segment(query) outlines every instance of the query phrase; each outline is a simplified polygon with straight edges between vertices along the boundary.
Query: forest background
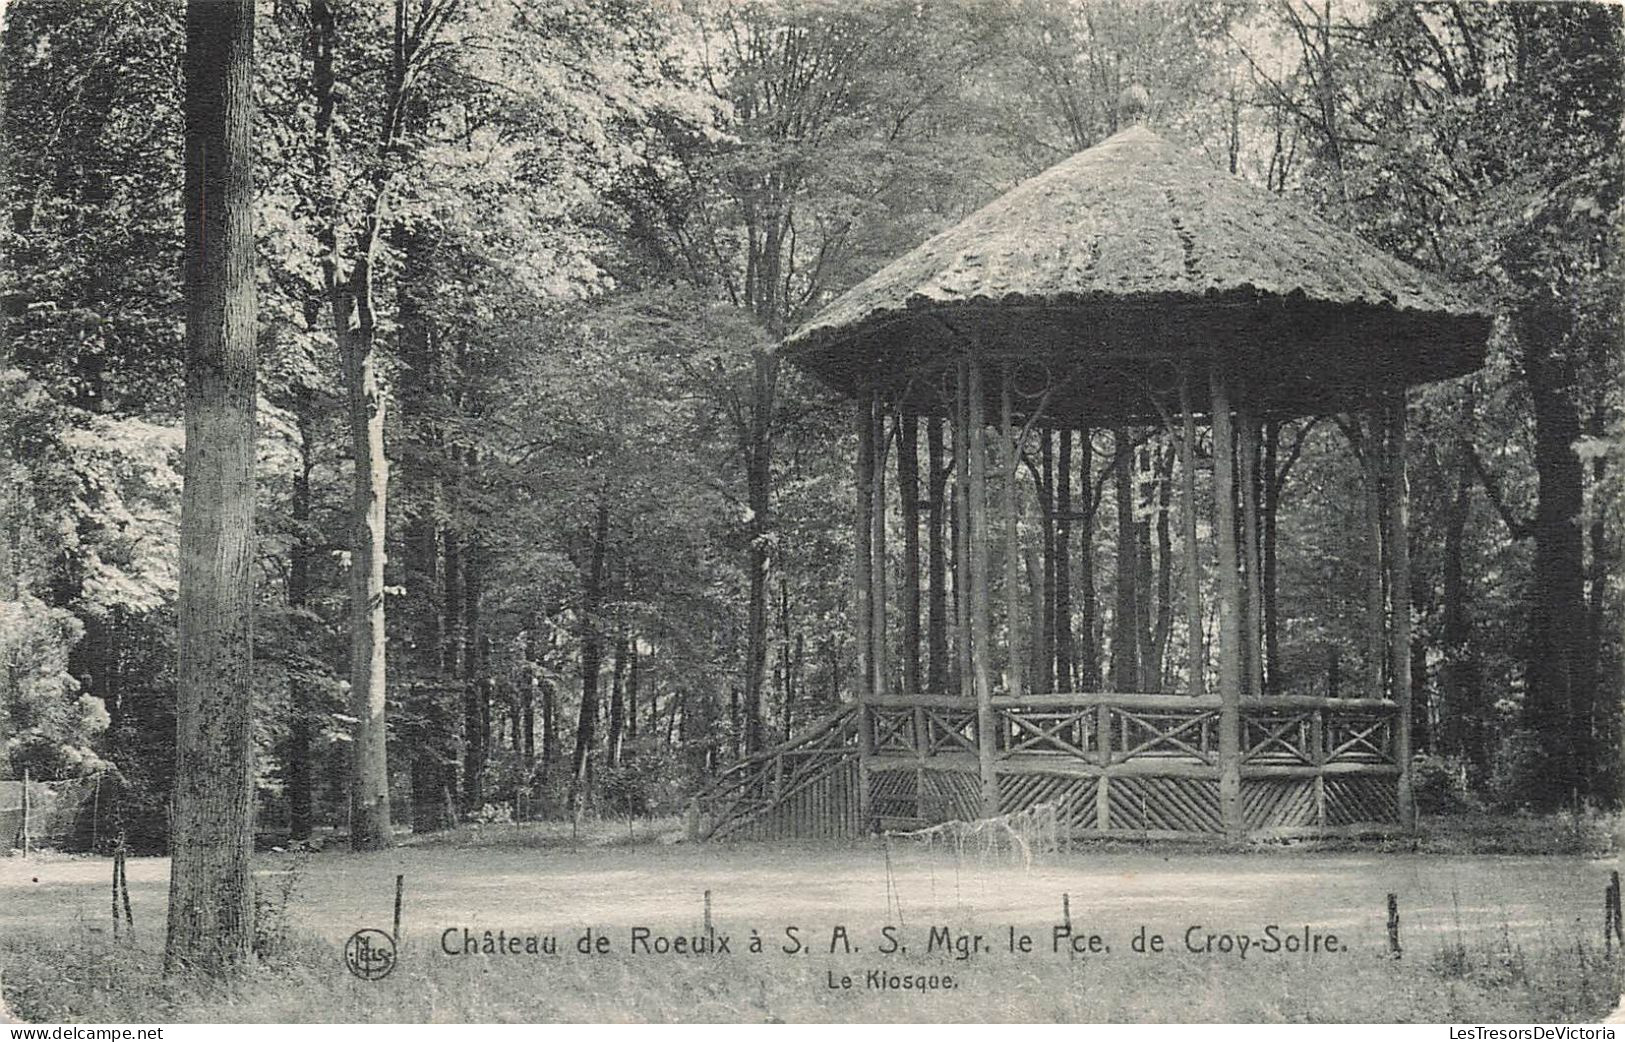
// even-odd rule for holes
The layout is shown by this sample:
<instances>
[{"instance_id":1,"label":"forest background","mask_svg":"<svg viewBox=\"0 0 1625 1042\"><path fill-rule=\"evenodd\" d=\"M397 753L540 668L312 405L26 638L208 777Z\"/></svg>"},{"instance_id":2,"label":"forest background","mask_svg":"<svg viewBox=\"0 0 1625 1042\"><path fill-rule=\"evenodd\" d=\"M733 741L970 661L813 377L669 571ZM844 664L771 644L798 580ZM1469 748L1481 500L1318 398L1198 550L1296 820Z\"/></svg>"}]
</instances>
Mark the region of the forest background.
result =
<instances>
[{"instance_id":1,"label":"forest background","mask_svg":"<svg viewBox=\"0 0 1625 1042\"><path fill-rule=\"evenodd\" d=\"M774 344L839 292L1031 174L1114 133L1124 86L1148 88L1154 126L1204 162L1306 203L1395 254L1466 285L1501 314L1483 371L1413 395L1410 429L1414 726L1427 810L1618 804L1621 690L1621 68L1621 10L1606 5L1343 4L1186 2L711 0L266 0L256 26L259 426L255 741L261 827L302 837L327 824L385 844L393 821L426 832L472 818L671 812L718 770L826 713L850 694L855 649L847 625L853 445L848 405L780 360ZM137 848L163 849L173 775L182 373L181 5L167 0L14 0L3 9L0 320L0 777L105 777L124 794L108 807ZM1037 672L1059 690L1169 685L1171 440L1159 432L1098 430L1073 447L1067 496L1083 517L1057 525L1055 443L1025 469L1025 545L1070 547L1064 590L1034 574ZM1358 424L1323 416L1263 429L1266 662L1272 691L1355 692L1362 667L1364 585ZM352 808L351 754L387 746L387 802Z\"/></svg>"}]
</instances>

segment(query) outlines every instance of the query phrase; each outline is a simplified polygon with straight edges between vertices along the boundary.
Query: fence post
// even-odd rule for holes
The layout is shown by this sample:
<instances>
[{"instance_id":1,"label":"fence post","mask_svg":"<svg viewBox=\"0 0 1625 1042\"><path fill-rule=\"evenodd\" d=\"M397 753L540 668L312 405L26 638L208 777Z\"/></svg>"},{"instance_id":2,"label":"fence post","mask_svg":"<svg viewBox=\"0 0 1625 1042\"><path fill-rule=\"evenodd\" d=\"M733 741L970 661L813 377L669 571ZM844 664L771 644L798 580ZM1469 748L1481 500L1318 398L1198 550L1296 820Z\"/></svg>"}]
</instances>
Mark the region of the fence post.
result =
<instances>
[{"instance_id":1,"label":"fence post","mask_svg":"<svg viewBox=\"0 0 1625 1042\"><path fill-rule=\"evenodd\" d=\"M1400 923L1397 894L1390 892L1387 896L1388 928L1388 945L1390 958L1397 959L1401 958L1402 952L1399 934L1399 927Z\"/></svg>"},{"instance_id":2,"label":"fence post","mask_svg":"<svg viewBox=\"0 0 1625 1042\"><path fill-rule=\"evenodd\" d=\"M1618 870L1611 872L1610 882L1605 889L1605 916L1604 929L1606 954L1612 958L1614 942L1617 938L1625 949L1625 927L1622 923L1621 898L1621 885Z\"/></svg>"}]
</instances>

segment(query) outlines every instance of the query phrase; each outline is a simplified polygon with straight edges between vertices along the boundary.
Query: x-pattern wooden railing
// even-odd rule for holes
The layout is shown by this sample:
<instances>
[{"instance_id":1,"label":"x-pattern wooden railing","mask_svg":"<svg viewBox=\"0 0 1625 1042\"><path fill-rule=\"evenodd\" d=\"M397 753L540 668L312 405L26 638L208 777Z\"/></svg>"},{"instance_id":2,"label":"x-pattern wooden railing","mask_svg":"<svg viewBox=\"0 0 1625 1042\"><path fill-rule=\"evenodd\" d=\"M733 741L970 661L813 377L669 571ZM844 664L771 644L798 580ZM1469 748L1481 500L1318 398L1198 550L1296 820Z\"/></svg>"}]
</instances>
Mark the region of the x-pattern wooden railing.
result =
<instances>
[{"instance_id":1,"label":"x-pattern wooden railing","mask_svg":"<svg viewBox=\"0 0 1625 1042\"><path fill-rule=\"evenodd\" d=\"M952 710L928 706L923 712L927 731L926 742L927 756L943 752L977 752L976 725L976 714L974 710Z\"/></svg>"},{"instance_id":2,"label":"x-pattern wooden railing","mask_svg":"<svg viewBox=\"0 0 1625 1042\"><path fill-rule=\"evenodd\" d=\"M1328 722L1328 762L1346 761L1359 762L1393 762L1391 716L1339 716Z\"/></svg>"},{"instance_id":3,"label":"x-pattern wooden railing","mask_svg":"<svg viewBox=\"0 0 1625 1042\"><path fill-rule=\"evenodd\" d=\"M1284 714L1249 712L1244 718L1243 761L1288 761L1312 765L1315 761L1314 722L1318 709Z\"/></svg>"},{"instance_id":4,"label":"x-pattern wooden railing","mask_svg":"<svg viewBox=\"0 0 1625 1042\"><path fill-rule=\"evenodd\" d=\"M1005 725L1003 754L1007 756L1027 752L1061 752L1085 759L1092 758L1089 750L1093 734L1093 721L1098 716L1094 708L1086 707L1073 711L1024 711L1011 707L1000 712L1000 720Z\"/></svg>"},{"instance_id":5,"label":"x-pattern wooden railing","mask_svg":"<svg viewBox=\"0 0 1625 1042\"><path fill-rule=\"evenodd\" d=\"M1021 769L1015 765L1073 761L1112 771L1132 761L1218 766L1219 704L1217 697L1099 693L1060 694L994 697L996 755L1002 770ZM1288 697L1244 701L1241 714L1241 760L1260 770L1318 768L1322 765L1393 765L1394 704L1380 700ZM723 773L697 800L705 825L701 837L728 833L781 804L858 758L860 715L856 706L846 706L825 718L793 740L744 759ZM977 709L960 699L938 694L876 698L867 712L872 752L883 761L905 757L921 761L978 752Z\"/></svg>"},{"instance_id":6,"label":"x-pattern wooden railing","mask_svg":"<svg viewBox=\"0 0 1625 1042\"><path fill-rule=\"evenodd\" d=\"M1209 764L1216 762L1215 732L1218 715L1215 710L1202 710L1191 713L1138 713L1115 707L1112 716L1119 740L1113 752L1114 759L1131 759L1137 756L1176 755L1188 756Z\"/></svg>"}]
</instances>

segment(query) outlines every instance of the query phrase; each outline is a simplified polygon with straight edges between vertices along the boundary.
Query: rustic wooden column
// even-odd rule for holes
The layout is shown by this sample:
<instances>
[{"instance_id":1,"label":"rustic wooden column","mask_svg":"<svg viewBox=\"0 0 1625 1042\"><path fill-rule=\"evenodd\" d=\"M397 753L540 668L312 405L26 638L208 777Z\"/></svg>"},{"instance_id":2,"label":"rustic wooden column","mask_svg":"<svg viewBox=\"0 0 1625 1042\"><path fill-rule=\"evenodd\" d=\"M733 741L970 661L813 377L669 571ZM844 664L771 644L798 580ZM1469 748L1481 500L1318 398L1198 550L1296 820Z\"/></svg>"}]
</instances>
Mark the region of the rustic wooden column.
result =
<instances>
[{"instance_id":1,"label":"rustic wooden column","mask_svg":"<svg viewBox=\"0 0 1625 1042\"><path fill-rule=\"evenodd\" d=\"M970 609L971 574L969 532L970 524L968 490L970 484L967 429L969 424L968 379L966 367L961 363L956 369L956 386L952 429L954 462L956 476L954 492L954 602L956 630L955 656L958 672L958 687L962 698L969 704L975 697L972 669Z\"/></svg>"},{"instance_id":2,"label":"rustic wooden column","mask_svg":"<svg viewBox=\"0 0 1625 1042\"><path fill-rule=\"evenodd\" d=\"M873 527L872 547L873 561L872 569L873 653L872 659L874 675L872 690L875 696L884 697L890 695L891 669L889 642L887 580L888 568L886 514L886 462L888 451L885 421L886 411L884 399L877 396L873 416L874 465L872 471L872 502L871 519Z\"/></svg>"},{"instance_id":3,"label":"rustic wooden column","mask_svg":"<svg viewBox=\"0 0 1625 1042\"><path fill-rule=\"evenodd\" d=\"M903 414L897 423L897 476L903 524L904 547L901 596L902 626L902 668L904 693L917 696L924 690L921 675L921 642L920 549L919 526L920 518L918 458L918 418L912 414Z\"/></svg>"},{"instance_id":4,"label":"rustic wooden column","mask_svg":"<svg viewBox=\"0 0 1625 1042\"><path fill-rule=\"evenodd\" d=\"M1389 500L1388 557L1390 569L1389 588L1392 601L1389 657L1392 663L1392 685L1397 717L1395 724L1395 754L1399 765L1398 794L1400 823L1407 831L1415 827L1415 809L1412 774L1412 721L1410 589L1408 533L1408 476L1406 446L1406 395L1401 388L1393 397L1390 406L1388 429L1388 492Z\"/></svg>"},{"instance_id":5,"label":"rustic wooden column","mask_svg":"<svg viewBox=\"0 0 1625 1042\"><path fill-rule=\"evenodd\" d=\"M870 808L869 761L873 754L873 730L868 708L873 680L872 653L872 522L874 454L873 431L874 397L872 391L860 394L855 410L858 449L855 478L854 561L854 592L858 666L856 673L858 755L858 817L860 834L871 830L873 821Z\"/></svg>"},{"instance_id":6,"label":"rustic wooden column","mask_svg":"<svg viewBox=\"0 0 1625 1042\"><path fill-rule=\"evenodd\" d=\"M1054 545L1055 573L1054 586L1056 690L1064 692L1075 692L1074 648L1072 627L1071 576L1072 501L1071 490L1072 431L1064 427L1059 434L1054 505L1056 517Z\"/></svg>"},{"instance_id":7,"label":"rustic wooden column","mask_svg":"<svg viewBox=\"0 0 1625 1042\"><path fill-rule=\"evenodd\" d=\"M1006 361L1001 371L1001 469L1003 473L1002 508L1005 543L1004 572L1008 643L1008 668L1007 693L1018 697L1026 692L1025 671L1028 661L1022 623L1023 611L1020 592L1020 561L1017 484L1019 463L1018 437L1014 423L1011 365Z\"/></svg>"},{"instance_id":8,"label":"rustic wooden column","mask_svg":"<svg viewBox=\"0 0 1625 1042\"><path fill-rule=\"evenodd\" d=\"M999 795L994 763L997 724L991 700L990 554L988 545L985 425L985 392L979 361L965 362L968 406L966 437L970 484L966 494L968 516L971 582L969 587L972 667L978 714L978 756L984 815L990 817L999 814Z\"/></svg>"},{"instance_id":9,"label":"rustic wooden column","mask_svg":"<svg viewBox=\"0 0 1625 1042\"><path fill-rule=\"evenodd\" d=\"M1362 457L1367 534L1370 550L1367 590L1367 691L1364 697L1381 698L1386 696L1384 660L1385 643L1384 620L1385 611L1384 578L1386 564L1382 512L1382 426L1379 409L1372 408L1366 416L1366 434L1362 441Z\"/></svg>"},{"instance_id":10,"label":"rustic wooden column","mask_svg":"<svg viewBox=\"0 0 1625 1042\"><path fill-rule=\"evenodd\" d=\"M1226 833L1235 838L1244 831L1240 799L1240 699L1243 680L1241 654L1242 633L1240 576L1236 532L1236 485L1233 460L1234 439L1229 392L1221 359L1210 362L1211 409L1212 421L1219 583L1219 672L1221 704L1219 738L1221 815Z\"/></svg>"},{"instance_id":11,"label":"rustic wooden column","mask_svg":"<svg viewBox=\"0 0 1625 1042\"><path fill-rule=\"evenodd\" d=\"M929 590L927 598L927 689L933 694L947 694L948 686L947 559L950 551L945 550L947 479L944 466L943 419L934 415L928 418L926 427L927 541L927 583Z\"/></svg>"},{"instance_id":12,"label":"rustic wooden column","mask_svg":"<svg viewBox=\"0 0 1625 1042\"><path fill-rule=\"evenodd\" d=\"M1205 693L1205 661L1203 619L1201 600L1201 565L1197 529L1195 456L1196 428L1191 399L1189 364L1181 365L1179 387L1182 427L1180 446L1182 526L1185 558L1185 594L1188 635L1188 651L1189 689L1191 694L1199 697Z\"/></svg>"},{"instance_id":13,"label":"rustic wooden column","mask_svg":"<svg viewBox=\"0 0 1625 1042\"><path fill-rule=\"evenodd\" d=\"M1259 534L1258 427L1255 417L1244 396L1238 410L1238 432L1241 464L1240 491L1243 507L1243 558L1247 583L1244 613L1246 678L1248 695L1259 698L1263 693L1262 589Z\"/></svg>"}]
</instances>

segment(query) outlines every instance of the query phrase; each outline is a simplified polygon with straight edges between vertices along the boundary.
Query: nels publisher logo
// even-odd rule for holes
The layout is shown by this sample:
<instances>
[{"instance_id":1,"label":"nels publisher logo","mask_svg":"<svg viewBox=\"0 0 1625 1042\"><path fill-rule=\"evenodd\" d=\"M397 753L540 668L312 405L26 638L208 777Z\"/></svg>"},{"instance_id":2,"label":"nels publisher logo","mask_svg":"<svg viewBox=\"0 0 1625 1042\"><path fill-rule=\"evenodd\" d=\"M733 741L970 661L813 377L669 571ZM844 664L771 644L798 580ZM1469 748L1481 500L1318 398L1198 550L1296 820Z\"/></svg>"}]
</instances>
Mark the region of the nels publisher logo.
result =
<instances>
[{"instance_id":1,"label":"nels publisher logo","mask_svg":"<svg viewBox=\"0 0 1625 1042\"><path fill-rule=\"evenodd\" d=\"M362 929L351 935L346 943L344 956L346 965L350 972L359 979L370 981L382 980L392 972L396 963L396 949L393 937L378 929Z\"/></svg>"}]
</instances>

